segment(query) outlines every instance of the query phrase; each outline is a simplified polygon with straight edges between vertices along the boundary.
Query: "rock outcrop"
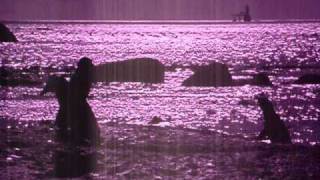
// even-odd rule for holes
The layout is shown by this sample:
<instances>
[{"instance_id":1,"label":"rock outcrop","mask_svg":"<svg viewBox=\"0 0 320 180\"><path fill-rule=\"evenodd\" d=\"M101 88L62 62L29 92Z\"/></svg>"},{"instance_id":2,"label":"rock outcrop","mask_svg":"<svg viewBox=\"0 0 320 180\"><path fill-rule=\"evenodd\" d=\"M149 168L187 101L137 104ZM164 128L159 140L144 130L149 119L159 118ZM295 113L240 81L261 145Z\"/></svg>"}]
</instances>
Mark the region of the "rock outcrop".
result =
<instances>
[{"instance_id":1,"label":"rock outcrop","mask_svg":"<svg viewBox=\"0 0 320 180\"><path fill-rule=\"evenodd\" d=\"M251 85L262 86L272 86L272 83L267 75L268 74L263 73L259 73L254 75L253 74L253 78L251 84Z\"/></svg>"},{"instance_id":2,"label":"rock outcrop","mask_svg":"<svg viewBox=\"0 0 320 180\"><path fill-rule=\"evenodd\" d=\"M17 40L15 36L4 24L0 23L0 42L17 42Z\"/></svg>"},{"instance_id":3,"label":"rock outcrop","mask_svg":"<svg viewBox=\"0 0 320 180\"><path fill-rule=\"evenodd\" d=\"M232 84L232 77L227 66L227 65L220 63L214 62L206 66L201 66L195 70L194 74L183 82L184 87L185 86L211 86L215 87L224 86L231 86Z\"/></svg>"},{"instance_id":4,"label":"rock outcrop","mask_svg":"<svg viewBox=\"0 0 320 180\"><path fill-rule=\"evenodd\" d=\"M302 76L299 79L294 82L296 84L320 84L320 75L316 74L306 74Z\"/></svg>"},{"instance_id":5,"label":"rock outcrop","mask_svg":"<svg viewBox=\"0 0 320 180\"><path fill-rule=\"evenodd\" d=\"M206 66L202 66L195 68L194 73L194 74L184 81L182 85L187 86L202 86L211 87L232 86L241 86L249 84L249 85L260 86L272 86L272 84L268 76L264 73L260 73L253 75L252 79L237 80L233 80L228 68L227 65L215 62L212 63Z\"/></svg>"},{"instance_id":6,"label":"rock outcrop","mask_svg":"<svg viewBox=\"0 0 320 180\"><path fill-rule=\"evenodd\" d=\"M12 68L6 67L0 67L0 86L27 86L40 85L42 82L40 77L39 76L37 71L38 71L37 67L33 68L34 69L30 68L23 71L19 70L16 70Z\"/></svg>"},{"instance_id":7,"label":"rock outcrop","mask_svg":"<svg viewBox=\"0 0 320 180\"><path fill-rule=\"evenodd\" d=\"M155 59L147 58L139 58L135 59L131 59L127 60L108 63L102 64L94 67L94 76L93 81L96 82L133 82L156 83L160 83L164 82L164 74L165 68L163 64L159 61Z\"/></svg>"}]
</instances>

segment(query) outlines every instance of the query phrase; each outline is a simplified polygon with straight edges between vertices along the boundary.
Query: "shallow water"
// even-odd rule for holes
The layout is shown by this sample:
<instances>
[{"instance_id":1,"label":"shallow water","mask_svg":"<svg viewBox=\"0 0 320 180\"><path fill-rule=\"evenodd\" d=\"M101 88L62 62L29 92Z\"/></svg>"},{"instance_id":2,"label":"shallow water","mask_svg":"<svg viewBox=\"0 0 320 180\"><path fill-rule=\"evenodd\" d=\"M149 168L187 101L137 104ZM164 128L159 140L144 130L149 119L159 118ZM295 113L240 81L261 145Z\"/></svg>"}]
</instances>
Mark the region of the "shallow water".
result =
<instances>
[{"instance_id":1,"label":"shallow water","mask_svg":"<svg viewBox=\"0 0 320 180\"><path fill-rule=\"evenodd\" d=\"M320 23L289 23L285 24L273 23L275 24L181 25L152 25L148 24L140 25L74 24L8 24L19 39L19 43L0 43L0 58L3 66L11 67L21 72L29 73L32 68L43 82L49 74L63 72L74 67L79 58L86 56L92 58L95 64L137 57L149 57L158 59L168 67L172 66L176 68L166 72L165 83L152 85L137 83L112 83L108 85L101 83L95 84L90 94L89 101L99 122L122 122L147 125L153 116L159 116L164 120L159 126L183 127L194 129L207 129L235 136L254 138L262 128L261 112L253 97L262 92L266 92L275 105L278 113L290 129L291 135L295 143L309 144L314 145L320 143L319 130L319 85L292 85L291 82L304 73L319 72L320 38ZM22 121L54 120L58 106L52 94L44 97L39 96L42 87L38 86L1 88L1 105L0 116L7 119ZM229 64L234 78L245 78L257 72L265 72L270 76L275 87L268 87L264 88L251 86L214 88L182 87L181 82L193 73L188 66L205 64L213 60Z\"/></svg>"},{"instance_id":2,"label":"shallow water","mask_svg":"<svg viewBox=\"0 0 320 180\"><path fill-rule=\"evenodd\" d=\"M205 130L192 130L188 129L150 126L144 126L113 123L100 123L101 134L104 138L101 146L97 149L80 148L82 158L96 158L89 163L95 168L94 172L81 176L81 179L299 179L303 178L312 179L318 179L320 167L319 146L283 145L273 145L242 138L228 136ZM89 165L77 159L71 161L67 159L77 156L77 148L71 148L55 142L54 137L53 123L46 121L33 122L27 121L5 121L0 121L0 137L6 136L5 140L0 142L0 146L7 147L0 150L0 168L0 179L47 179L54 178L61 167L68 169L74 167L81 169ZM66 154L70 157L65 160Z\"/></svg>"}]
</instances>

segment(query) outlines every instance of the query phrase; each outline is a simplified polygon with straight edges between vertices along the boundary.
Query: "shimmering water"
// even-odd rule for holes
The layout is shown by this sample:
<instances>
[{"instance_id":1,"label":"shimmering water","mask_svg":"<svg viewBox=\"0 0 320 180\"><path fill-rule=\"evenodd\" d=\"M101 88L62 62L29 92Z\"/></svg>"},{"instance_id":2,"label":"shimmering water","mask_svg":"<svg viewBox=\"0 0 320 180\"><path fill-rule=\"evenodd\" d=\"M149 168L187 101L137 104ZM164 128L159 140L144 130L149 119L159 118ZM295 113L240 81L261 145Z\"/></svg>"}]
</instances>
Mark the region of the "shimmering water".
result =
<instances>
[{"instance_id":1,"label":"shimmering water","mask_svg":"<svg viewBox=\"0 0 320 180\"><path fill-rule=\"evenodd\" d=\"M206 129L241 137L253 138L258 134L262 127L261 111L254 100L254 96L262 92L266 92L275 105L277 112L289 127L293 142L312 145L320 143L320 129L319 118L320 114L318 85L294 85L290 83L303 73L320 72L320 23L289 23L283 24L260 24L160 25L146 24L142 25L72 24L12 24L8 25L18 38L18 43L0 43L0 54L1 64L23 72L31 68L38 68L40 77L44 82L49 73L62 73L66 68L74 66L79 59L84 56L92 58L95 64L138 57L149 57L159 59L167 68L164 84L155 84L127 83L95 84L90 94L89 101L100 124L107 122L120 122L147 125L154 115L160 117L164 120L158 125L196 129ZM23 121L54 120L58 107L53 95L43 97L39 96L40 86L33 87L1 87L1 104L0 117L8 119ZM206 64L212 60L228 64L235 78L244 78L256 72L265 72L271 77L274 87L258 87L252 86L209 88L187 87L181 86L182 81L192 74L189 66Z\"/></svg>"}]
</instances>

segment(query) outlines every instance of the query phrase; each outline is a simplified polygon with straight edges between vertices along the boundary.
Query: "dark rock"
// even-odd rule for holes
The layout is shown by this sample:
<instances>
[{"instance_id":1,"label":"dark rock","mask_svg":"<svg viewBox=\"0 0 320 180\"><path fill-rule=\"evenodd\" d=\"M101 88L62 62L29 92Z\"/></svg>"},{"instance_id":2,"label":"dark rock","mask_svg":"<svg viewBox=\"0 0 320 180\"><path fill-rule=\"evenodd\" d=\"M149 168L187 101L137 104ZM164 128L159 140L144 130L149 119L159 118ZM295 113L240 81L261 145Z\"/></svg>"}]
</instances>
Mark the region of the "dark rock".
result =
<instances>
[{"instance_id":1,"label":"dark rock","mask_svg":"<svg viewBox=\"0 0 320 180\"><path fill-rule=\"evenodd\" d=\"M157 124L163 121L160 117L154 116L150 122L147 124Z\"/></svg>"},{"instance_id":2,"label":"dark rock","mask_svg":"<svg viewBox=\"0 0 320 180\"><path fill-rule=\"evenodd\" d=\"M251 79L247 79L235 80L233 82L233 86L241 86L245 85L262 86L271 86L273 85L268 76L264 73L260 73L253 75Z\"/></svg>"},{"instance_id":3,"label":"dark rock","mask_svg":"<svg viewBox=\"0 0 320 180\"><path fill-rule=\"evenodd\" d=\"M318 39L320 36L318 33L314 33L310 35L310 37Z\"/></svg>"},{"instance_id":4,"label":"dark rock","mask_svg":"<svg viewBox=\"0 0 320 180\"><path fill-rule=\"evenodd\" d=\"M17 42L17 40L15 36L4 24L0 23L0 42Z\"/></svg>"},{"instance_id":5,"label":"dark rock","mask_svg":"<svg viewBox=\"0 0 320 180\"><path fill-rule=\"evenodd\" d=\"M301 76L299 79L294 82L296 84L320 84L320 75L316 74L308 74Z\"/></svg>"},{"instance_id":6,"label":"dark rock","mask_svg":"<svg viewBox=\"0 0 320 180\"><path fill-rule=\"evenodd\" d=\"M265 73L260 73L253 75L252 79L232 80L232 77L229 71L227 66L224 64L214 62L206 66L201 66L197 68L193 68L194 72L194 74L186 80L183 83L184 86L212 86L216 87L221 86L241 86L245 85L266 86L272 86L272 83L269 78Z\"/></svg>"},{"instance_id":7,"label":"dark rock","mask_svg":"<svg viewBox=\"0 0 320 180\"><path fill-rule=\"evenodd\" d=\"M232 84L232 78L227 66L227 65L215 62L212 63L206 66L202 66L196 69L193 75L184 81L183 84L185 86L212 86L216 87L221 86L231 86Z\"/></svg>"},{"instance_id":8,"label":"dark rock","mask_svg":"<svg viewBox=\"0 0 320 180\"><path fill-rule=\"evenodd\" d=\"M36 72L23 72L19 70L15 70L11 68L5 67L0 67L0 86L29 86L38 85L42 83Z\"/></svg>"},{"instance_id":9,"label":"dark rock","mask_svg":"<svg viewBox=\"0 0 320 180\"><path fill-rule=\"evenodd\" d=\"M156 83L160 83L164 82L164 74L165 68L163 64L156 59L146 58L139 58L135 59L131 59L127 60L108 63L99 65L95 67L94 72L94 81L97 82L133 82Z\"/></svg>"},{"instance_id":10,"label":"dark rock","mask_svg":"<svg viewBox=\"0 0 320 180\"><path fill-rule=\"evenodd\" d=\"M252 83L252 85L261 86L272 86L272 83L269 78L265 73L260 73L255 75L254 74L252 81L251 85Z\"/></svg>"}]
</instances>

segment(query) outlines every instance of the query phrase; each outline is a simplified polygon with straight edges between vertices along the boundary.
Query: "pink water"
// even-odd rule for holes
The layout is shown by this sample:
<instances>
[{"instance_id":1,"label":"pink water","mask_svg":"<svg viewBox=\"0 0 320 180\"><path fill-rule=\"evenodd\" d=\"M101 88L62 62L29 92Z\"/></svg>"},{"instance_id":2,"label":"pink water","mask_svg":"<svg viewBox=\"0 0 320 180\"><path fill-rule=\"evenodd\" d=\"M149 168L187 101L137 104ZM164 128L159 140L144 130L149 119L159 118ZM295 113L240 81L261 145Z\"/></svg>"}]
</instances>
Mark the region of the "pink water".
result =
<instances>
[{"instance_id":1,"label":"pink water","mask_svg":"<svg viewBox=\"0 0 320 180\"><path fill-rule=\"evenodd\" d=\"M101 83L95 84L90 94L89 101L100 124L108 122L120 122L147 125L153 116L158 116L164 121L157 126L181 127L195 129L206 129L237 136L253 138L258 134L262 127L261 111L253 97L262 92L266 92L275 105L276 111L289 127L293 142L298 143L315 145L320 143L319 106L319 85L294 85L290 83L303 73L319 72L320 50L320 23L292 23L280 24L256 24L164 25L156 24L130 25L86 24L8 24L19 40L17 44L9 43L0 43L0 54L1 64L24 72L31 67L39 68L39 76L44 82L49 73L61 73L68 67L73 67L79 59L84 56L92 58L95 64L138 57L149 57L159 59L168 69L172 66L177 68L166 71L164 84L118 83L112 83L108 85ZM44 97L39 96L42 86L32 87L1 87L1 105L0 116L6 119L24 121L54 120L58 107L56 100L52 94ZM267 72L275 87L257 87L253 86L210 88L186 87L181 86L182 81L193 73L188 67L192 65L202 65L214 60L228 64L235 78L245 78L257 72Z\"/></svg>"}]
</instances>

